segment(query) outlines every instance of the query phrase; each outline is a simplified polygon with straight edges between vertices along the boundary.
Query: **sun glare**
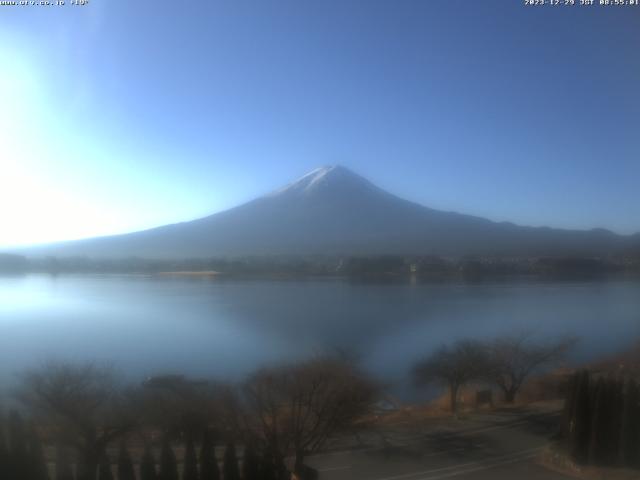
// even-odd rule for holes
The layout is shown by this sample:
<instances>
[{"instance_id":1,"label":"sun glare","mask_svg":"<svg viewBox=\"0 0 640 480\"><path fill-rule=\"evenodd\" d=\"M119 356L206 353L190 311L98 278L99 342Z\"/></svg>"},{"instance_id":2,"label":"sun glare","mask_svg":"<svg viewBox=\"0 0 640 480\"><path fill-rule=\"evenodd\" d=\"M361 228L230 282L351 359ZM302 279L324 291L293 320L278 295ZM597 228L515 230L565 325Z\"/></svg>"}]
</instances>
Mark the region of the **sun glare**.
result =
<instances>
[{"instance_id":1,"label":"sun glare","mask_svg":"<svg viewBox=\"0 0 640 480\"><path fill-rule=\"evenodd\" d=\"M64 169L58 167L78 153L57 136L63 129L57 124L44 89L46 79L38 73L37 69L14 52L0 50L0 140L0 218L4 219L0 239L0 246L10 246L79 238L110 229L117 220L87 199L80 199L71 191L65 191Z\"/></svg>"}]
</instances>

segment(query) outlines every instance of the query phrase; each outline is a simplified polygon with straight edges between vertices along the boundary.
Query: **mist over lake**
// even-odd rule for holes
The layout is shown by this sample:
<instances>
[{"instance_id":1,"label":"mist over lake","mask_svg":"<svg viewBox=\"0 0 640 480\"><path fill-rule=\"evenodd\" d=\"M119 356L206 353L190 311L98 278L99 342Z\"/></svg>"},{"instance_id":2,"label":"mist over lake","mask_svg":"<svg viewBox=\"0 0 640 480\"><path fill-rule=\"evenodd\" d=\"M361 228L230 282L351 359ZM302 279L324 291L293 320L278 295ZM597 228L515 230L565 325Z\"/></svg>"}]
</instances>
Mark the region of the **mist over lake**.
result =
<instances>
[{"instance_id":1,"label":"mist over lake","mask_svg":"<svg viewBox=\"0 0 640 480\"><path fill-rule=\"evenodd\" d=\"M594 359L622 349L640 337L640 282L626 279L578 282L496 281L481 283L362 283L339 279L280 280L214 279L112 275L29 275L0 278L0 380L10 383L16 373L49 360L94 361L111 363L132 380L160 373L183 373L198 377L239 380L254 369L272 363L300 359L328 349L341 348L356 352L367 369L390 384L392 391L402 396L412 395L408 374L411 364L440 345L461 337L483 338L527 329L542 337L570 334L582 338L571 354L574 361Z\"/></svg>"}]
</instances>

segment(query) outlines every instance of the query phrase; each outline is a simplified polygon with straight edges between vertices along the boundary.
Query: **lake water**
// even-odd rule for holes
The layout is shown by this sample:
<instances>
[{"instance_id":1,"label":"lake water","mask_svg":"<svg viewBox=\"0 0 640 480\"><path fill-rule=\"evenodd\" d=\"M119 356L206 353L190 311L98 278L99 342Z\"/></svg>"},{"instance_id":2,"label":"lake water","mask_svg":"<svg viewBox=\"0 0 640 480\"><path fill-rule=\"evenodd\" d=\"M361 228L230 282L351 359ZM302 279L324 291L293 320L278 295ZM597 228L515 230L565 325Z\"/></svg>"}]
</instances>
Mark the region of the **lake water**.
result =
<instances>
[{"instance_id":1,"label":"lake water","mask_svg":"<svg viewBox=\"0 0 640 480\"><path fill-rule=\"evenodd\" d=\"M540 336L578 334L582 339L573 352L573 360L596 358L623 348L640 337L640 282L625 280L589 282L526 282L387 284L355 283L340 279L274 280L190 279L169 277L121 276L30 275L18 277L0 277L0 380L7 382L24 369L49 360L94 360L113 364L131 378L166 372L182 372L196 376L238 380L259 365L304 357L328 348L345 348L359 352L365 367L390 383L395 391L405 396L410 392L408 370L411 364L441 344L463 336L486 337L532 328Z\"/></svg>"}]
</instances>

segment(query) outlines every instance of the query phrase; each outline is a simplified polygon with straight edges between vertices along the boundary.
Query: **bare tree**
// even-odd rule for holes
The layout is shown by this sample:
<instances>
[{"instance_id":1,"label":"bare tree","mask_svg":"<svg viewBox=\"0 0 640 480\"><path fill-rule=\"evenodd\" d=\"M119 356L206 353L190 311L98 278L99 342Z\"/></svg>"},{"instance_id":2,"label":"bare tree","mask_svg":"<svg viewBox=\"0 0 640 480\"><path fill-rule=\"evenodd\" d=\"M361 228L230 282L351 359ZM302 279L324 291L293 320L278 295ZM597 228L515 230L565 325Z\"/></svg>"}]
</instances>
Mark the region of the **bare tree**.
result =
<instances>
[{"instance_id":1,"label":"bare tree","mask_svg":"<svg viewBox=\"0 0 640 480\"><path fill-rule=\"evenodd\" d=\"M40 417L50 430L56 434L59 440L78 449L80 467L79 478L83 480L95 479L98 464L108 444L132 428L135 423L123 407L119 388L111 369L90 364L79 365L51 363L29 372L24 376L22 386L19 391L19 397L30 410L35 417Z\"/></svg>"},{"instance_id":2,"label":"bare tree","mask_svg":"<svg viewBox=\"0 0 640 480\"><path fill-rule=\"evenodd\" d=\"M249 430L256 432L266 449L279 455L295 454L295 468L301 468L305 456L322 448L331 437L350 428L358 419L368 412L375 399L376 388L373 382L352 363L342 357L330 355L318 357L296 365L261 370L247 381L243 393L247 408L244 419Z\"/></svg>"},{"instance_id":3,"label":"bare tree","mask_svg":"<svg viewBox=\"0 0 640 480\"><path fill-rule=\"evenodd\" d=\"M505 403L513 403L518 392L528 377L537 370L543 367L552 365L561 360L575 343L576 339L572 337L563 338L555 341L535 342L531 333L526 332L518 334L500 337L489 343L488 348L488 364L487 373L488 379L496 384L503 391Z\"/></svg>"},{"instance_id":4,"label":"bare tree","mask_svg":"<svg viewBox=\"0 0 640 480\"><path fill-rule=\"evenodd\" d=\"M229 387L223 383L203 380L194 380L180 375L163 375L150 378L139 387L128 392L136 416L142 425L160 429L168 436L173 439L181 437L190 438L194 440L201 438L206 430L213 428L218 432L225 421L226 410L225 395Z\"/></svg>"},{"instance_id":5,"label":"bare tree","mask_svg":"<svg viewBox=\"0 0 640 480\"><path fill-rule=\"evenodd\" d=\"M414 377L418 385L425 385L436 382L448 386L450 397L450 406L452 413L457 414L458 394L461 387L473 380L481 378L486 370L487 360L487 354L485 346L480 342L472 340L459 340L451 346L442 346L428 357L416 364L413 369Z\"/></svg>"}]
</instances>

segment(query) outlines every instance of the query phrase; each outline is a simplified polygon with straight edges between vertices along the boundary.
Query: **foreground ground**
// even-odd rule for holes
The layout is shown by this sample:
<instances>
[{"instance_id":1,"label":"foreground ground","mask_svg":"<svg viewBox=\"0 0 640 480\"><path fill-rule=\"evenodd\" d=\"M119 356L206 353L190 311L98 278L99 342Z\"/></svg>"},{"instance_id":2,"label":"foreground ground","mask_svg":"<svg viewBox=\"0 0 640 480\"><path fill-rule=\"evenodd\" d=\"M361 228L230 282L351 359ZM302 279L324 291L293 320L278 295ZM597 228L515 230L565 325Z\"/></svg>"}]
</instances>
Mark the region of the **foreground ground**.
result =
<instances>
[{"instance_id":1,"label":"foreground ground","mask_svg":"<svg viewBox=\"0 0 640 480\"><path fill-rule=\"evenodd\" d=\"M417 419L410 416L387 425L380 425L373 431L332 452L310 457L306 463L318 469L322 480L436 480L451 478L463 480L562 480L570 477L548 470L540 465L537 460L541 451L547 446L558 427L560 415L557 409L546 406L496 410L491 412L469 414L464 419Z\"/></svg>"}]
</instances>

